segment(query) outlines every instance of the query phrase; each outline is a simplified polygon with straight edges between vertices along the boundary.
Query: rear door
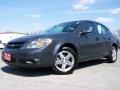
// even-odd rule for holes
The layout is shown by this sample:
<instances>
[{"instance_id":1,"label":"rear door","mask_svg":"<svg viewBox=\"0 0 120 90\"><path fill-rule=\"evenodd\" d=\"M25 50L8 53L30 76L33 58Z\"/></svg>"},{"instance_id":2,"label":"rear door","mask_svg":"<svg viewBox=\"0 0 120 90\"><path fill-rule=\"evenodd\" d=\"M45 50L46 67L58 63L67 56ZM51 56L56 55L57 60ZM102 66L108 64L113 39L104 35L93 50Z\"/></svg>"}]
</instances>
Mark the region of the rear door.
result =
<instances>
[{"instance_id":1,"label":"rear door","mask_svg":"<svg viewBox=\"0 0 120 90\"><path fill-rule=\"evenodd\" d=\"M108 55L109 46L110 42L110 38L108 32L107 33L107 29L104 25L97 23L95 23L96 31L96 41L97 45L96 45L98 49L99 50L95 53L97 54L101 57Z\"/></svg>"}]
</instances>

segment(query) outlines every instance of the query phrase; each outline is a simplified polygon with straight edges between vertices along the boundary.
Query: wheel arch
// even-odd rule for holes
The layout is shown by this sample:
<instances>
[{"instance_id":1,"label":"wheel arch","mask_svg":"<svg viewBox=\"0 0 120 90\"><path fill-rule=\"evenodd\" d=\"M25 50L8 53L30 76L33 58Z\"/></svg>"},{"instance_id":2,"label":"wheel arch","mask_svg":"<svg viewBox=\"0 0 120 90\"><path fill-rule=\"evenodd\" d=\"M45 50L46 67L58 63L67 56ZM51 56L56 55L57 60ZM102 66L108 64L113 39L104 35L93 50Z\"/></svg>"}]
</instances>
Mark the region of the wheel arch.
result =
<instances>
[{"instance_id":1,"label":"wheel arch","mask_svg":"<svg viewBox=\"0 0 120 90\"><path fill-rule=\"evenodd\" d=\"M64 47L68 47L73 49L76 53L78 56L78 52L77 49L75 45L71 43L66 43L62 44L58 44L55 48L55 50L53 54L55 55L56 54Z\"/></svg>"},{"instance_id":2,"label":"wheel arch","mask_svg":"<svg viewBox=\"0 0 120 90\"><path fill-rule=\"evenodd\" d=\"M116 49L117 50L118 50L118 46L115 42L114 44L113 42L112 47L114 46Z\"/></svg>"},{"instance_id":3,"label":"wheel arch","mask_svg":"<svg viewBox=\"0 0 120 90\"><path fill-rule=\"evenodd\" d=\"M68 47L73 49L76 53L77 55L78 53L78 52L75 46L76 45L74 45L70 43L66 43L64 44L60 47L59 51L64 47Z\"/></svg>"}]
</instances>

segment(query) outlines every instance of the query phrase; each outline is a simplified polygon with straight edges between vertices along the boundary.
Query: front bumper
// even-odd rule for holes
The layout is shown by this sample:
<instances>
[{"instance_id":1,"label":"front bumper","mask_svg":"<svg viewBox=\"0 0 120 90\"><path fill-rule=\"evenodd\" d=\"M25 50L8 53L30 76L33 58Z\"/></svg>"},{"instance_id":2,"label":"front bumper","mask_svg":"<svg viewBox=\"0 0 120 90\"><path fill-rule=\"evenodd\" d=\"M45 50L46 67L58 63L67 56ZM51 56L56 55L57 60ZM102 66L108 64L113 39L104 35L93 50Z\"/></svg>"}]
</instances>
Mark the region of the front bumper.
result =
<instances>
[{"instance_id":1,"label":"front bumper","mask_svg":"<svg viewBox=\"0 0 120 90\"><path fill-rule=\"evenodd\" d=\"M51 52L52 51L46 50L48 49L43 50L39 49L4 49L2 53L2 60L7 64L16 66L31 67L49 67L54 65L55 57ZM12 60L10 61L5 60L3 57L3 54L6 52L11 53L12 57Z\"/></svg>"}]
</instances>

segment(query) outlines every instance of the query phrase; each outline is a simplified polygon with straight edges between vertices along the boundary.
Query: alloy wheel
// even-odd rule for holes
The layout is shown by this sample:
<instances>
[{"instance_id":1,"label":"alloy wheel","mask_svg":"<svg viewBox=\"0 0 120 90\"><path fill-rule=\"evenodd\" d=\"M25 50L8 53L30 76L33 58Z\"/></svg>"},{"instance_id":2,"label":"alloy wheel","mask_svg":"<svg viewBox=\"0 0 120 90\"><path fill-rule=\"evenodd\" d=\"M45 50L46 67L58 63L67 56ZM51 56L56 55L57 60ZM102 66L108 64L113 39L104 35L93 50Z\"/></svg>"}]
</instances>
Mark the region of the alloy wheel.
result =
<instances>
[{"instance_id":1,"label":"alloy wheel","mask_svg":"<svg viewBox=\"0 0 120 90\"><path fill-rule=\"evenodd\" d=\"M117 52L114 46L112 50L112 56L114 62L117 58Z\"/></svg>"},{"instance_id":2,"label":"alloy wheel","mask_svg":"<svg viewBox=\"0 0 120 90\"><path fill-rule=\"evenodd\" d=\"M72 53L68 51L60 51L57 55L55 63L55 67L60 71L62 72L66 72L70 71L73 67L75 63L75 61L74 57Z\"/></svg>"}]
</instances>

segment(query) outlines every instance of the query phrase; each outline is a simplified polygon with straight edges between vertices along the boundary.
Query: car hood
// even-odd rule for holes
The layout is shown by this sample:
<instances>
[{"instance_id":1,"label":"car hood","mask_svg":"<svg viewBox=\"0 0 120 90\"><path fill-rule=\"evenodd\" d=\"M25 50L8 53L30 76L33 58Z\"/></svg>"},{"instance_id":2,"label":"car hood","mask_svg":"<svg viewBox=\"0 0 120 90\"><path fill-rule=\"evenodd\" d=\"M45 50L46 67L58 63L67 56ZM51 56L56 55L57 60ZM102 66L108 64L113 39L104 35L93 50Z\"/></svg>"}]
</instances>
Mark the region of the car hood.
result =
<instances>
[{"instance_id":1,"label":"car hood","mask_svg":"<svg viewBox=\"0 0 120 90\"><path fill-rule=\"evenodd\" d=\"M28 41L40 38L54 38L58 36L63 36L67 34L66 32L61 32L63 33L55 33L49 34L45 33L47 34L42 34L30 35L18 38L10 41L9 43L15 42L13 43L18 42L28 42Z\"/></svg>"}]
</instances>

